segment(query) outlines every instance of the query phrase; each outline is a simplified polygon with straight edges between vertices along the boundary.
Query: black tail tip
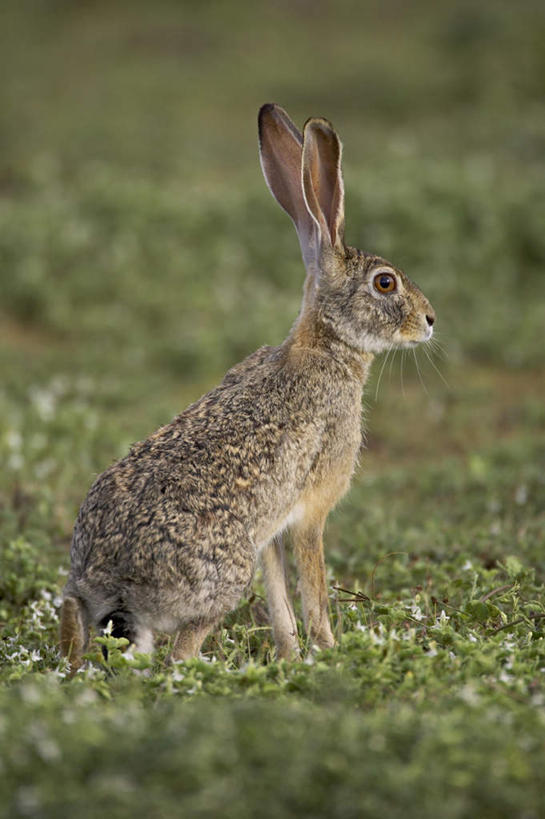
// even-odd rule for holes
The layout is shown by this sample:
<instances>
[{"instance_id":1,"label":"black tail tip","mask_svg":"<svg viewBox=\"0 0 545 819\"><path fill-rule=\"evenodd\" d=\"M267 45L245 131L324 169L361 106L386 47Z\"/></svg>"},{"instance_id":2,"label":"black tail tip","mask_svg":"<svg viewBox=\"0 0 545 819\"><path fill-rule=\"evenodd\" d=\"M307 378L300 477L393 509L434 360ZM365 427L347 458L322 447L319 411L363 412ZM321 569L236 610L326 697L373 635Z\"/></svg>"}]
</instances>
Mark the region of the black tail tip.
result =
<instances>
[{"instance_id":1,"label":"black tail tip","mask_svg":"<svg viewBox=\"0 0 545 819\"><path fill-rule=\"evenodd\" d=\"M103 634L111 621L112 627L110 633L113 638L126 638L131 643L135 642L136 631L131 613L121 610L111 612L102 618L98 625ZM102 645L102 652L105 659L108 660L108 652L106 647Z\"/></svg>"}]
</instances>

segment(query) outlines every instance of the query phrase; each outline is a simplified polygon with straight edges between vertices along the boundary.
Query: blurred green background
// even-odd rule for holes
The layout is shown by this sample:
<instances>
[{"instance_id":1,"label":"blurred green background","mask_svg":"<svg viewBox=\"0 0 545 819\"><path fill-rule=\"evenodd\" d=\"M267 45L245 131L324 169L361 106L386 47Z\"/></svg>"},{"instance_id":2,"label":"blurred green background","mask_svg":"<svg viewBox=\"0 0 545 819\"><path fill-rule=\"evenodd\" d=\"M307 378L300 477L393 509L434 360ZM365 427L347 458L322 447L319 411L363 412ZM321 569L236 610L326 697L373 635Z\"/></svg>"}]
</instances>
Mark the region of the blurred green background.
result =
<instances>
[{"instance_id":1,"label":"blurred green background","mask_svg":"<svg viewBox=\"0 0 545 819\"><path fill-rule=\"evenodd\" d=\"M439 798L444 816L543 816L538 771L545 639L539 626L545 576L545 5L537 0L471 2L316 0L261 2L4 0L0 8L0 453L0 600L2 701L11 721L0 724L14 750L9 771L9 815L68 816L90 780L98 783L95 807L115 815L162 816L187 797L193 816L215 815L233 796L231 815L293 815L435 817ZM267 681L244 677L250 655L271 660L268 632L226 632L211 638L204 651L227 662L222 684L204 664L186 686L161 666L146 684L147 707L132 720L131 748L144 744L134 768L149 777L151 803L131 801L123 766L132 751L109 733L117 718L143 694L96 674L55 689L57 611L75 513L95 474L221 379L226 368L261 345L281 342L298 312L304 275L294 228L267 191L257 158L257 110L266 100L281 103L299 126L312 114L332 119L344 142L347 242L390 259L420 285L436 309L438 349L378 361L365 397L368 450L352 491L328 526L325 545L331 583L365 590L372 609L361 630L335 603L334 624L342 643L319 670L308 664L287 677L270 662ZM247 721L260 718L262 703L233 707L229 700L253 692L298 700L285 723L273 708L280 743L295 743L284 804L275 814L275 776L269 775L265 805L257 793L245 800L256 753L271 772L282 767L273 737L239 735ZM239 780L215 779L223 763L206 744L207 707L160 711L162 698L173 691L190 699L194 692L218 697L214 712L227 747L238 736ZM200 749L185 792L175 790L175 775L149 766L171 723L190 733ZM394 636L414 624L414 605L422 615L410 657ZM426 629L444 605L452 619L436 646ZM37 722L61 751L48 757L29 726ZM248 600L227 626L255 625ZM349 682L315 684L315 676L345 669ZM349 774L360 754L371 761L357 782ZM85 687L92 693L94 734L85 720ZM505 586L512 596L496 608L484 603ZM519 623L506 645L502 616ZM316 723L334 758L319 748ZM58 786L71 784L64 808Z\"/></svg>"},{"instance_id":2,"label":"blurred green background","mask_svg":"<svg viewBox=\"0 0 545 819\"><path fill-rule=\"evenodd\" d=\"M258 345L282 339L297 309L303 274L293 227L267 193L256 157L256 112L264 101L279 101L300 126L309 115L325 115L335 123L345 143L348 241L394 260L425 289L438 310L438 331L453 358L516 368L542 364L544 232L545 72L545 15L541 3L324 2L160 2L155 3L47 2L3 3L1 15L2 131L0 144L2 313L8 343L18 332L52 351L64 347L78 368L146 379L150 373L183 380L217 372Z\"/></svg>"}]
</instances>

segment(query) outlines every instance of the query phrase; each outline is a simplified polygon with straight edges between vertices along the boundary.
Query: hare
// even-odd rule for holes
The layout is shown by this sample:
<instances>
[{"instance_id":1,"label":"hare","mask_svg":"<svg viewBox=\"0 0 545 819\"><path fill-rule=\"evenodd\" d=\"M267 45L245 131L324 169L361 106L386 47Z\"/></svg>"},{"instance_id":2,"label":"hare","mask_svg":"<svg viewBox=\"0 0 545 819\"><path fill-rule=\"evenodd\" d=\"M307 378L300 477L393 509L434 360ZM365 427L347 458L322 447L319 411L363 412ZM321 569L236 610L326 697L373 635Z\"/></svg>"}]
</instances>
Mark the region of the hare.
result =
<instances>
[{"instance_id":1,"label":"hare","mask_svg":"<svg viewBox=\"0 0 545 819\"><path fill-rule=\"evenodd\" d=\"M312 643L321 648L335 645L329 619L322 535L327 516L349 487L361 444L361 403L363 389L375 354L392 347L410 347L431 338L435 316L430 303L406 275L382 258L344 244L344 190L341 166L341 141L330 123L321 117L307 120L302 135L281 107L267 103L259 111L259 150L263 172L270 191L295 224L307 273L301 310L286 340L278 347L263 347L228 372L222 383L130 451L96 479L80 509L73 533L70 568L61 615L60 646L74 672L81 664L91 625L103 630L111 620L115 636L125 636L140 651L152 651L154 630L176 634L172 655L175 660L196 656L209 630L234 608L250 582L259 559L262 563L278 658L298 658L299 646L295 617L286 589L281 532L290 528L298 568L304 625Z\"/></svg>"}]
</instances>

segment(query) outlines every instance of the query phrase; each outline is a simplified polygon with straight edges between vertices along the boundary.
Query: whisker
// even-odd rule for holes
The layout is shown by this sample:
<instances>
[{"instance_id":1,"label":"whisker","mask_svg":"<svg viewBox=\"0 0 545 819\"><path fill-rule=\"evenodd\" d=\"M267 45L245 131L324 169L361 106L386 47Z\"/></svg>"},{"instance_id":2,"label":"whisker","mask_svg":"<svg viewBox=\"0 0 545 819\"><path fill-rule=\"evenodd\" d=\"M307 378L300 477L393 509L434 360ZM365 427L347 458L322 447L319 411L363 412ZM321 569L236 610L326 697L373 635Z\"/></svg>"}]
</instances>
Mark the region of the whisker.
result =
<instances>
[{"instance_id":1,"label":"whisker","mask_svg":"<svg viewBox=\"0 0 545 819\"><path fill-rule=\"evenodd\" d=\"M390 361L389 372L389 381L391 384L392 366L393 365L395 358L396 360L396 355L398 351L397 349L394 349L394 351ZM393 344L392 347L393 349Z\"/></svg>"},{"instance_id":2,"label":"whisker","mask_svg":"<svg viewBox=\"0 0 545 819\"><path fill-rule=\"evenodd\" d=\"M429 393L427 388L422 377L416 353L416 349L415 351L414 347L412 351L419 379L422 386L427 396L428 394L429 397Z\"/></svg>"},{"instance_id":3,"label":"whisker","mask_svg":"<svg viewBox=\"0 0 545 819\"><path fill-rule=\"evenodd\" d=\"M375 401L377 401L381 381L383 373L385 367L391 352L393 348L392 344L387 351L382 364L379 374L376 387L375 394Z\"/></svg>"},{"instance_id":4,"label":"whisker","mask_svg":"<svg viewBox=\"0 0 545 819\"><path fill-rule=\"evenodd\" d=\"M446 350L442 348L438 342L436 342L431 345L430 345L432 350L437 356L445 359L448 358L448 354Z\"/></svg>"},{"instance_id":5,"label":"whisker","mask_svg":"<svg viewBox=\"0 0 545 819\"><path fill-rule=\"evenodd\" d=\"M448 358L448 353L446 349L442 345L438 338L434 334L428 343L435 354L436 354L443 358Z\"/></svg>"},{"instance_id":6,"label":"whisker","mask_svg":"<svg viewBox=\"0 0 545 819\"><path fill-rule=\"evenodd\" d=\"M425 342L430 355L434 357L441 361L446 361L447 357L448 357L446 353L440 349L429 343L431 342Z\"/></svg>"},{"instance_id":7,"label":"whisker","mask_svg":"<svg viewBox=\"0 0 545 819\"><path fill-rule=\"evenodd\" d=\"M425 345L423 345L423 349L425 353L428 360L439 376L445 385L449 390L451 389L450 385L447 380L436 365L429 353Z\"/></svg>"},{"instance_id":8,"label":"whisker","mask_svg":"<svg viewBox=\"0 0 545 819\"><path fill-rule=\"evenodd\" d=\"M402 352L400 366L400 377L402 393L405 400L406 396L406 395L404 387L403 368L406 350L402 348Z\"/></svg>"}]
</instances>

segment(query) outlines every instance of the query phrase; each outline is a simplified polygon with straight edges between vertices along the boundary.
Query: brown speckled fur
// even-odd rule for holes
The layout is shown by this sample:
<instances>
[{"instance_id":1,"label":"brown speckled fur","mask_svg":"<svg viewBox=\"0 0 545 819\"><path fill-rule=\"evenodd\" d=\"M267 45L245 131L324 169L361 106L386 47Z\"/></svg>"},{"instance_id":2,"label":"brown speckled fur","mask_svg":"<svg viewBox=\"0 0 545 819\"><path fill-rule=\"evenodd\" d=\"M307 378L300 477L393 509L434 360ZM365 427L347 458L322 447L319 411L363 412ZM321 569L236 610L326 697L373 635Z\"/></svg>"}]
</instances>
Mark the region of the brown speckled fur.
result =
<instances>
[{"instance_id":1,"label":"brown speckled fur","mask_svg":"<svg viewBox=\"0 0 545 819\"><path fill-rule=\"evenodd\" d=\"M308 120L302 137L281 108L269 104L260 110L260 150L264 173L270 189L295 222L307 268L303 308L290 334L280 347L263 347L227 373L222 383L144 441L134 445L128 455L98 477L82 505L75 525L61 627L61 649L77 670L90 625L104 627L108 620L140 650L151 650L153 630L177 633L173 657L184 659L197 653L208 630L235 606L250 582L261 553L273 628L279 657L296 657L299 649L293 613L286 591L280 533L291 527L300 580L305 625L313 641L322 647L334 644L328 617L322 534L327 514L349 487L361 442L361 397L374 353L395 345L413 344L430 337L433 310L418 288L386 261L343 245L344 218L340 143L331 125L322 119ZM372 285L378 269L396 275L397 292L382 295Z\"/></svg>"}]
</instances>

